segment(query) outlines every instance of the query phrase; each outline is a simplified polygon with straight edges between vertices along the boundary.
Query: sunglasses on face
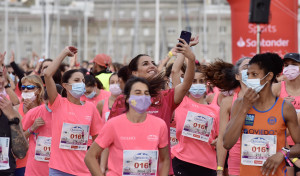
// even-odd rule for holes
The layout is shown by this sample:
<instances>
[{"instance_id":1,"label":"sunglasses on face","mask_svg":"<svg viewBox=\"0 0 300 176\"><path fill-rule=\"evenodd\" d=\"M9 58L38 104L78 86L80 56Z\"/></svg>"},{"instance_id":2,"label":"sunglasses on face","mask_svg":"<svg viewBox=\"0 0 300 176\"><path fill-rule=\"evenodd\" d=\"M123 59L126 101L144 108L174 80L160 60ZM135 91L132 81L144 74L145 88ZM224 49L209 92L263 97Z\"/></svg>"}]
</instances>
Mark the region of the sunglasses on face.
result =
<instances>
[{"instance_id":1,"label":"sunglasses on face","mask_svg":"<svg viewBox=\"0 0 300 176\"><path fill-rule=\"evenodd\" d=\"M28 86L23 85L22 84L21 89L24 90L27 88L27 90L32 90L36 88L38 86L30 85L26 85Z\"/></svg>"}]
</instances>

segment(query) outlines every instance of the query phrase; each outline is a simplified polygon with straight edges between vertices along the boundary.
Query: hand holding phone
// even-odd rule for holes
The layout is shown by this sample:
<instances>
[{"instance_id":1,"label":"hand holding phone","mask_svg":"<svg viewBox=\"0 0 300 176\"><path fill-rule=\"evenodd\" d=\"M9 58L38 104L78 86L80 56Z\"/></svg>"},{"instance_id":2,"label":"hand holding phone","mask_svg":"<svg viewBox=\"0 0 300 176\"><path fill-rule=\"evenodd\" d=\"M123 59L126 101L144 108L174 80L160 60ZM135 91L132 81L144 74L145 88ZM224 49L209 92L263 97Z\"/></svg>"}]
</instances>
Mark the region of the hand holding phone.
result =
<instances>
[{"instance_id":1,"label":"hand holding phone","mask_svg":"<svg viewBox=\"0 0 300 176\"><path fill-rule=\"evenodd\" d=\"M192 34L190 32L186 31L181 31L181 33L180 38L185 40L188 45L190 42L191 36ZM180 43L184 43L182 42L179 40Z\"/></svg>"}]
</instances>

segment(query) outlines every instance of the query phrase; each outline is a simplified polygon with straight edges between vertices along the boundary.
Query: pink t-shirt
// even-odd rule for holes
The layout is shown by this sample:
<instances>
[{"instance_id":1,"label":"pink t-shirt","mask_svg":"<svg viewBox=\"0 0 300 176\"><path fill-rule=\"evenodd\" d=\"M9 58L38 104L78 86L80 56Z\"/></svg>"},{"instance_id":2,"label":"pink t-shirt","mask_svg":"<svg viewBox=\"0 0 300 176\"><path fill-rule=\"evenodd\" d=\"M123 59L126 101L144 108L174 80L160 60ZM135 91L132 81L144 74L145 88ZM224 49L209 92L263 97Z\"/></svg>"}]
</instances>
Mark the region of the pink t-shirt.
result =
<instances>
[{"instance_id":1,"label":"pink t-shirt","mask_svg":"<svg viewBox=\"0 0 300 176\"><path fill-rule=\"evenodd\" d=\"M299 112L300 114L300 95L298 96L290 96L293 97L295 100L292 102L291 102L295 108L298 115ZM285 81L282 81L281 84L281 88L280 97L284 99L284 98L289 96L289 95L286 90L286 86ZM288 145L295 145L294 141L292 140L291 136L288 136L287 139Z\"/></svg>"},{"instance_id":2,"label":"pink t-shirt","mask_svg":"<svg viewBox=\"0 0 300 176\"><path fill-rule=\"evenodd\" d=\"M100 116L94 104L87 102L83 105L77 105L72 103L65 98L58 94L53 104L48 106L52 111L52 133L51 152L51 156L49 164L49 167L60 171L75 175L82 175L80 176L90 175L90 173L84 162L84 158L87 151L81 150L75 150L63 149L59 148L61 141L61 137L62 129L64 124L73 125L71 124L76 124L76 128L78 129L78 126L87 125L89 126L89 134L92 136L96 136L103 126L103 123L100 118Z\"/></svg>"},{"instance_id":3,"label":"pink t-shirt","mask_svg":"<svg viewBox=\"0 0 300 176\"><path fill-rule=\"evenodd\" d=\"M173 89L165 90L160 92L158 96L154 97L151 98L152 103L150 107L149 107L147 111L148 113L149 114L153 115L162 119L166 122L167 127L170 129L170 125L173 113L178 106L180 106L174 103L174 97L175 91L174 87ZM125 106L125 102L124 95L120 95L115 101L110 112L109 119L124 113L126 109ZM169 175L173 175L172 164L172 162L170 162L170 171ZM169 142L169 147L170 145L170 132L168 129ZM171 157L171 152L170 155Z\"/></svg>"},{"instance_id":4,"label":"pink t-shirt","mask_svg":"<svg viewBox=\"0 0 300 176\"><path fill-rule=\"evenodd\" d=\"M215 104L215 105L219 106L218 102L218 98L220 93L220 90L218 88L214 88L214 97L211 103L211 104Z\"/></svg>"},{"instance_id":5,"label":"pink t-shirt","mask_svg":"<svg viewBox=\"0 0 300 176\"><path fill-rule=\"evenodd\" d=\"M176 132L177 140L178 138L179 143L172 148L172 154L179 159L189 163L208 168L216 171L217 165L216 156L216 152L215 148L211 145L212 141L218 136L219 126L219 107L215 105L206 105L195 102L186 96L183 100L179 107L175 110ZM192 118L187 120L186 121L188 113L192 113L190 112L201 114L207 116L207 123L203 123L207 129L210 129L210 123L212 127L211 130L207 130L206 133L208 138L208 142L203 141L186 136L182 135L182 131L187 131L192 132L192 129L187 129L188 125L189 126L197 123L201 121L193 121ZM203 136L206 136L205 133L202 133ZM193 135L197 135L196 133L190 134ZM190 121L191 123L187 122Z\"/></svg>"},{"instance_id":6,"label":"pink t-shirt","mask_svg":"<svg viewBox=\"0 0 300 176\"><path fill-rule=\"evenodd\" d=\"M36 139L41 136L44 137L51 137L51 129L52 131L51 123L52 117L51 112L50 112L46 109L46 105L44 104L32 109L26 113L24 120L22 120L23 130L28 130L33 124L36 119L40 117L45 121L45 125L44 125L40 127L35 131L33 132L37 134L36 137L32 133L29 137L29 149L27 153L28 154L28 158L25 172L25 176L34 176L49 175L49 169L48 162L39 161L35 160Z\"/></svg>"},{"instance_id":7,"label":"pink t-shirt","mask_svg":"<svg viewBox=\"0 0 300 176\"><path fill-rule=\"evenodd\" d=\"M85 95L81 96L80 100L83 101L87 101L92 102L96 107L98 103L98 102L102 100L107 99L110 97L111 93L108 91L100 89L100 92L98 96L94 97L91 99L87 98Z\"/></svg>"},{"instance_id":8,"label":"pink t-shirt","mask_svg":"<svg viewBox=\"0 0 300 176\"><path fill-rule=\"evenodd\" d=\"M148 114L145 121L141 123L133 123L128 120L125 113L110 120L106 123L101 131L95 141L100 147L105 148L109 148L108 173L105 175L110 176L118 176L122 175L123 163L123 150L157 150L160 148L165 148L168 144L168 132L166 124L162 120L158 118Z\"/></svg>"},{"instance_id":9,"label":"pink t-shirt","mask_svg":"<svg viewBox=\"0 0 300 176\"><path fill-rule=\"evenodd\" d=\"M240 175L240 163L241 159L240 155L241 151L241 147L240 138L239 138L236 144L230 149L229 154L228 161L228 165L229 175ZM233 105L235 101L238 97L238 92L239 91L235 92L233 96L232 105ZM230 117L229 118L230 120Z\"/></svg>"}]
</instances>

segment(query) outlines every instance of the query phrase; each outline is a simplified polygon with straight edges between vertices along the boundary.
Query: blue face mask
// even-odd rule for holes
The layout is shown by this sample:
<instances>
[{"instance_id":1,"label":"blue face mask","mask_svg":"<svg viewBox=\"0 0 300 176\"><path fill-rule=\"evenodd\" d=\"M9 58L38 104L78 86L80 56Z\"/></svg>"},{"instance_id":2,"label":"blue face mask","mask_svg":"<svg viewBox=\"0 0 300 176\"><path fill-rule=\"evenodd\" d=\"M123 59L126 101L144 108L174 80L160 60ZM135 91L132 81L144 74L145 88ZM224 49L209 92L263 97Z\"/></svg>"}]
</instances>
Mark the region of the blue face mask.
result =
<instances>
[{"instance_id":1,"label":"blue face mask","mask_svg":"<svg viewBox=\"0 0 300 176\"><path fill-rule=\"evenodd\" d=\"M12 80L15 81L15 74L14 76L11 72L9 75Z\"/></svg>"},{"instance_id":2,"label":"blue face mask","mask_svg":"<svg viewBox=\"0 0 300 176\"><path fill-rule=\"evenodd\" d=\"M242 78L242 82L245 84L248 78L247 71L249 70L246 69L244 70L242 70L241 73Z\"/></svg>"},{"instance_id":3,"label":"blue face mask","mask_svg":"<svg viewBox=\"0 0 300 176\"><path fill-rule=\"evenodd\" d=\"M46 103L45 106L48 112L52 112L52 111L48 106Z\"/></svg>"},{"instance_id":4,"label":"blue face mask","mask_svg":"<svg viewBox=\"0 0 300 176\"><path fill-rule=\"evenodd\" d=\"M181 84L182 82L183 84L184 78L180 77Z\"/></svg>"},{"instance_id":5,"label":"blue face mask","mask_svg":"<svg viewBox=\"0 0 300 176\"><path fill-rule=\"evenodd\" d=\"M258 93L261 91L268 82L268 80L266 83L262 85L261 86L260 81L266 78L267 75L268 77L269 72L268 74L261 79L247 79L245 84L246 84L247 87L252 89L256 91Z\"/></svg>"},{"instance_id":6,"label":"blue face mask","mask_svg":"<svg viewBox=\"0 0 300 176\"><path fill-rule=\"evenodd\" d=\"M172 78L169 78L169 82L168 85L171 90L172 87Z\"/></svg>"},{"instance_id":7,"label":"blue face mask","mask_svg":"<svg viewBox=\"0 0 300 176\"><path fill-rule=\"evenodd\" d=\"M95 97L96 93L97 92L93 91L88 95L84 95L89 99L91 99Z\"/></svg>"},{"instance_id":8,"label":"blue face mask","mask_svg":"<svg viewBox=\"0 0 300 176\"><path fill-rule=\"evenodd\" d=\"M70 85L72 85L72 90L69 91L72 96L76 98L80 98L85 92L86 91L85 86L86 85L82 82L78 83L74 83Z\"/></svg>"},{"instance_id":9,"label":"blue face mask","mask_svg":"<svg viewBox=\"0 0 300 176\"><path fill-rule=\"evenodd\" d=\"M189 92L192 96L196 98L200 98L206 91L206 85L204 84L192 84L192 85L189 90Z\"/></svg>"}]
</instances>

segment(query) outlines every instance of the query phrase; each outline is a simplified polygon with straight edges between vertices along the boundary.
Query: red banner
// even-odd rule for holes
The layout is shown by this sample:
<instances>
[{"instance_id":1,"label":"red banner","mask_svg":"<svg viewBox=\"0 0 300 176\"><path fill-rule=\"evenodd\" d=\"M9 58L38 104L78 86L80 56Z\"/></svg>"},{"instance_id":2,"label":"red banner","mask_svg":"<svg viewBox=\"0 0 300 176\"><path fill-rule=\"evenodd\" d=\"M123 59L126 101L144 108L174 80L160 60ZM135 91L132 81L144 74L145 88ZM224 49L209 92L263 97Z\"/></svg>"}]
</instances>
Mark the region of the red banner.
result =
<instances>
[{"instance_id":1,"label":"red banner","mask_svg":"<svg viewBox=\"0 0 300 176\"><path fill-rule=\"evenodd\" d=\"M262 30L261 35L261 40L260 44L261 48L261 53L268 52L275 52L282 56L288 52L298 52L297 16L298 14L298 0L271 0L270 11L270 19L268 25L260 25ZM256 37L257 29L255 24L248 23L249 12L250 4L250 0L228 0L231 7L232 38L232 62L234 63L240 58L246 56L253 57L256 53Z\"/></svg>"}]
</instances>

